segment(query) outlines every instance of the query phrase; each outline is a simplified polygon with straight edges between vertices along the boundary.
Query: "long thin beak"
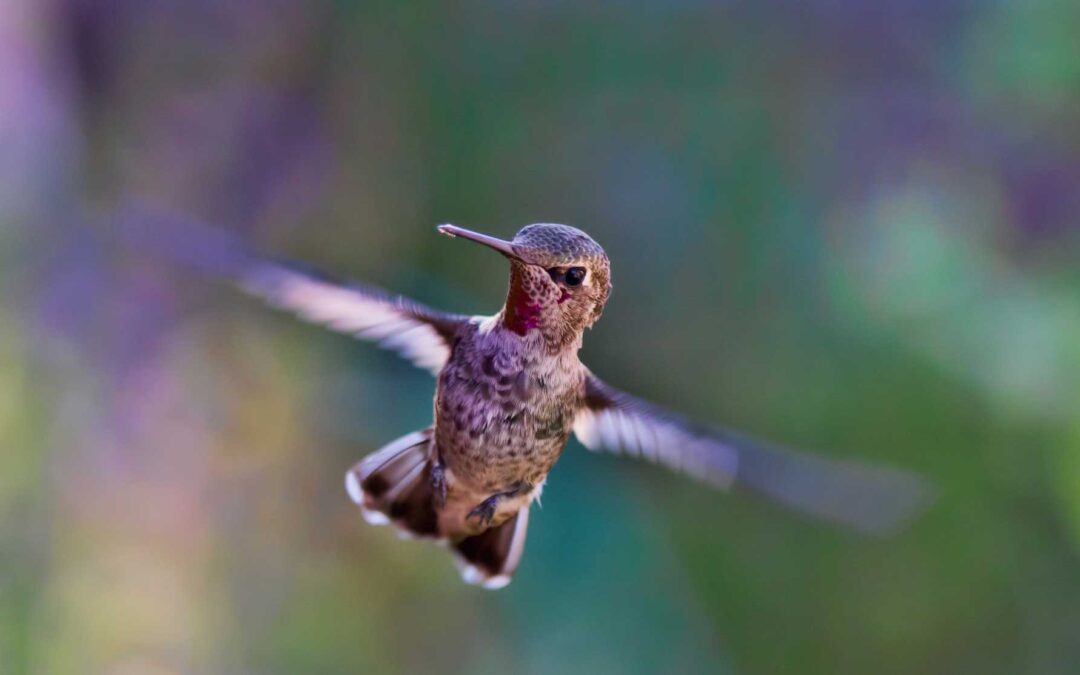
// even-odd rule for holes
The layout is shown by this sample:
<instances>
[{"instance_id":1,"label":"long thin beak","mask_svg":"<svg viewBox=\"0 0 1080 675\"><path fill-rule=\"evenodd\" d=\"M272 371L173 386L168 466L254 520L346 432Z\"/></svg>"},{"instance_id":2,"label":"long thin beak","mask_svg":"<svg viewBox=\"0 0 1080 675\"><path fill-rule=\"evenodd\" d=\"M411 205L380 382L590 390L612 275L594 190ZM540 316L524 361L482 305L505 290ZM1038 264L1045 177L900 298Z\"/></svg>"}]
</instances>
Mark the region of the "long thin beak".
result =
<instances>
[{"instance_id":1,"label":"long thin beak","mask_svg":"<svg viewBox=\"0 0 1080 675\"><path fill-rule=\"evenodd\" d=\"M460 237L471 240L489 247L509 258L521 261L521 258L514 250L510 242L463 228L450 224L441 224L436 229L441 233L451 237Z\"/></svg>"}]
</instances>

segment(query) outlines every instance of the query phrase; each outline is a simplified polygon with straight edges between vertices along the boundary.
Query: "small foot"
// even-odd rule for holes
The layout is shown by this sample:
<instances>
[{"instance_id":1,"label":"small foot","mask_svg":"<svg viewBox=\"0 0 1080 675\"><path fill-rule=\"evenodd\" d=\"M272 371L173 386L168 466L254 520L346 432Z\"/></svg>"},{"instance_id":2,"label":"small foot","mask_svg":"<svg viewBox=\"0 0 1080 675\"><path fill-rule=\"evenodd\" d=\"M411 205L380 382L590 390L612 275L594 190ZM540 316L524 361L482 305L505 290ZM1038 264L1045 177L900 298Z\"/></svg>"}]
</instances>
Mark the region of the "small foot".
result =
<instances>
[{"instance_id":1,"label":"small foot","mask_svg":"<svg viewBox=\"0 0 1080 675\"><path fill-rule=\"evenodd\" d=\"M492 495L471 510L466 519L475 523L485 528L490 527L494 518L499 503L505 498L509 498L517 496L532 489L530 485L523 482L515 483L512 488L506 491Z\"/></svg>"},{"instance_id":2,"label":"small foot","mask_svg":"<svg viewBox=\"0 0 1080 675\"><path fill-rule=\"evenodd\" d=\"M487 498L468 513L467 520L472 521L485 528L490 527L496 511L498 504L502 497L501 493Z\"/></svg>"},{"instance_id":3,"label":"small foot","mask_svg":"<svg viewBox=\"0 0 1080 675\"><path fill-rule=\"evenodd\" d=\"M444 464L437 458L432 464L431 475L431 482L433 490L434 501L435 507L439 509L444 508L447 500L447 487Z\"/></svg>"}]
</instances>

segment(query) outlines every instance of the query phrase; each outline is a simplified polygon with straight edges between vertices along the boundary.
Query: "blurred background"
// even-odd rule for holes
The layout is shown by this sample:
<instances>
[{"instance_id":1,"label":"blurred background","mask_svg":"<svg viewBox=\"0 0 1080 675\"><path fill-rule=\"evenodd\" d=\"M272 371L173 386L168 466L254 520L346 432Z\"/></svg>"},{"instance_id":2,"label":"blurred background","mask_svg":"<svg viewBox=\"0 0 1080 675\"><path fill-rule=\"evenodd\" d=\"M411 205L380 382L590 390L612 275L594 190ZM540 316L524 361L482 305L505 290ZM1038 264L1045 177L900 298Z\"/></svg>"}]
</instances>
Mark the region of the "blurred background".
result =
<instances>
[{"instance_id":1,"label":"blurred background","mask_svg":"<svg viewBox=\"0 0 1080 675\"><path fill-rule=\"evenodd\" d=\"M1080 26L1077 2L663 2L470 1L454 3L0 0L0 673L1068 673L1080 663ZM136 198L234 230L259 247L466 313L493 313L505 294L506 263L484 250L437 237L433 225L449 221L507 237L528 221L568 222L589 230L612 255L615 291L604 318L587 337L583 357L604 379L697 417L826 454L892 463L931 477L942 493L933 511L894 539L862 539L739 495L725 496L661 470L568 447L533 518L525 560L513 585L495 594L463 585L445 552L363 524L341 485L344 470L372 449L430 422L433 380L392 355L268 310L219 283L128 250L112 238L110 214Z\"/></svg>"}]
</instances>

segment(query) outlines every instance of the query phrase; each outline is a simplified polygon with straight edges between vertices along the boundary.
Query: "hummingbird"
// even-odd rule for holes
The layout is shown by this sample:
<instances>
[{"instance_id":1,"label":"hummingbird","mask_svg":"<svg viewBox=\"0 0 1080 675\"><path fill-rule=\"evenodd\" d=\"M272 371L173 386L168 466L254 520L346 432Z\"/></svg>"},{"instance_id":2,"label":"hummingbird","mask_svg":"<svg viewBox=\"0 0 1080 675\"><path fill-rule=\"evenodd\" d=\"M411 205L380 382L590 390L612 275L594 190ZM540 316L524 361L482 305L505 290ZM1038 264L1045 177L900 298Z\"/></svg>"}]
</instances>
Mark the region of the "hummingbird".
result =
<instances>
[{"instance_id":1,"label":"hummingbird","mask_svg":"<svg viewBox=\"0 0 1080 675\"><path fill-rule=\"evenodd\" d=\"M504 306L492 316L471 316L440 311L372 286L339 280L299 264L268 258L224 237L178 230L168 252L232 278L243 290L302 318L394 350L437 377L432 425L405 435L363 458L345 473L345 490L368 523L395 526L404 537L436 540L447 545L466 582L494 590L508 585L522 560L531 506L540 499L546 479L573 434L588 449L637 457L692 476L723 490L739 484L795 510L872 535L895 531L928 505L932 490L914 474L888 467L794 452L721 427L702 424L616 388L598 377L578 358L585 332L599 320L612 291L611 264L603 248L583 230L563 224L539 223L524 226L509 241L445 223L436 231L490 248L509 261L509 284Z\"/></svg>"}]
</instances>

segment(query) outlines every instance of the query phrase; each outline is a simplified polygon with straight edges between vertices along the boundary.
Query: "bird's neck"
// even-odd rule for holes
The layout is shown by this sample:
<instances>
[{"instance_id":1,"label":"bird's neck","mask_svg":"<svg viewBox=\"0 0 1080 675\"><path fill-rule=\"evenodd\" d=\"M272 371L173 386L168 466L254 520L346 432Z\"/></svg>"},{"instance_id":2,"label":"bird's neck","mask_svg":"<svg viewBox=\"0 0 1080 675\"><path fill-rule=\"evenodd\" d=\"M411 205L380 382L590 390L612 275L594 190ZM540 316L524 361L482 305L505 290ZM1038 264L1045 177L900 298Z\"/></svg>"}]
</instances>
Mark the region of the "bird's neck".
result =
<instances>
[{"instance_id":1,"label":"bird's neck","mask_svg":"<svg viewBox=\"0 0 1080 675\"><path fill-rule=\"evenodd\" d=\"M542 297L538 297L534 287L525 274L517 274L512 272L506 302L502 313L504 326L509 330L522 336L539 329L543 308Z\"/></svg>"},{"instance_id":2,"label":"bird's neck","mask_svg":"<svg viewBox=\"0 0 1080 675\"><path fill-rule=\"evenodd\" d=\"M524 265L515 265L511 272L506 302L499 316L501 325L504 329L529 341L535 341L549 353L559 353L569 350L575 352L580 349L582 342L582 331L578 330L560 315L561 294L558 289L552 288L544 270Z\"/></svg>"}]
</instances>

